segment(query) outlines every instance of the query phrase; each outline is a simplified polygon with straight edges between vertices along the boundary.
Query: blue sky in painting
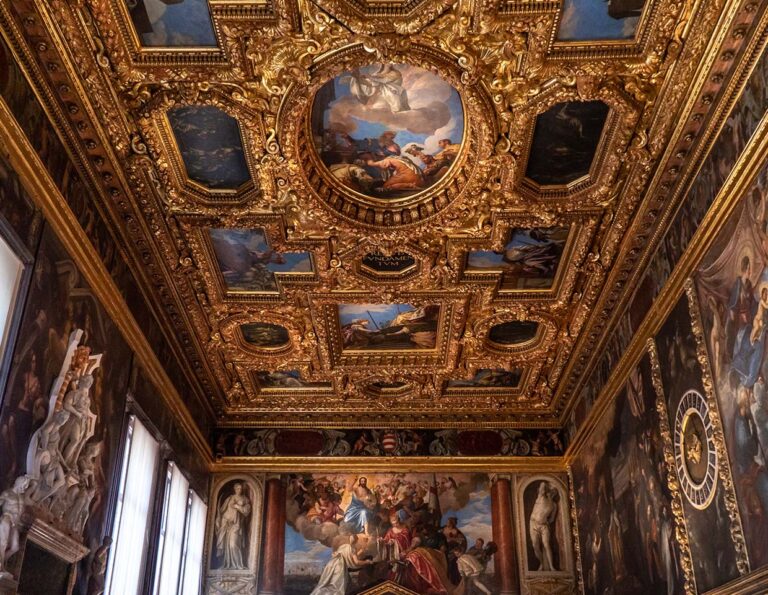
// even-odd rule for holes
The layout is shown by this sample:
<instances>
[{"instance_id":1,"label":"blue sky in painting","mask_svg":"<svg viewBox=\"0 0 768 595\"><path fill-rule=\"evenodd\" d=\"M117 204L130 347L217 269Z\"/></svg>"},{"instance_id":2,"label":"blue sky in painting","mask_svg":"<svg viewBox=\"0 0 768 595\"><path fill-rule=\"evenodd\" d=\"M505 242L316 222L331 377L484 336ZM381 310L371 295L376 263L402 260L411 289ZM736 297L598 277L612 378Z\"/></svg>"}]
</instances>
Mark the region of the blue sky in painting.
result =
<instances>
[{"instance_id":1,"label":"blue sky in painting","mask_svg":"<svg viewBox=\"0 0 768 595\"><path fill-rule=\"evenodd\" d=\"M399 313L412 311L416 309L413 305L407 304L341 304L338 306L340 323L343 325L351 323L353 320L363 318L369 321L371 316L379 327L386 326L387 323L395 318Z\"/></svg>"},{"instance_id":2,"label":"blue sky in painting","mask_svg":"<svg viewBox=\"0 0 768 595\"><path fill-rule=\"evenodd\" d=\"M457 526L466 536L471 547L477 538L483 538L486 543L492 539L491 498L487 489L480 489L470 493L469 500L465 506L458 510L450 510L443 513L441 521L443 526L447 524L448 517L457 517Z\"/></svg>"},{"instance_id":3,"label":"blue sky in painting","mask_svg":"<svg viewBox=\"0 0 768 595\"><path fill-rule=\"evenodd\" d=\"M622 40L634 38L640 17L614 18L608 14L609 0L564 0L561 20L557 36L559 41L612 40ZM633 0L624 0L626 4Z\"/></svg>"},{"instance_id":4,"label":"blue sky in painting","mask_svg":"<svg viewBox=\"0 0 768 595\"><path fill-rule=\"evenodd\" d=\"M210 230L211 237L214 241L214 247L220 260L221 269L232 268L224 264L228 262L237 265L245 255L241 250L241 248L251 252L264 253L268 248L263 229L258 228L252 229L225 229L219 228ZM281 262L270 262L266 264L266 269L271 272L286 273L312 273L312 260L309 252L279 252ZM230 245L231 249L226 256L218 252L226 245ZM239 271L240 266L236 266Z\"/></svg>"},{"instance_id":5,"label":"blue sky in painting","mask_svg":"<svg viewBox=\"0 0 768 595\"><path fill-rule=\"evenodd\" d=\"M165 0L137 0L135 8L131 9L131 15L143 46L153 47L174 47L217 46L207 0L183 0L177 3L170 3Z\"/></svg>"},{"instance_id":6,"label":"blue sky in painting","mask_svg":"<svg viewBox=\"0 0 768 595\"><path fill-rule=\"evenodd\" d=\"M332 557L332 549L319 542L306 539L288 524L285 525L285 566L286 570L293 568L297 571L301 567L310 567L315 571L307 574L315 574L319 575L322 569Z\"/></svg>"}]
</instances>

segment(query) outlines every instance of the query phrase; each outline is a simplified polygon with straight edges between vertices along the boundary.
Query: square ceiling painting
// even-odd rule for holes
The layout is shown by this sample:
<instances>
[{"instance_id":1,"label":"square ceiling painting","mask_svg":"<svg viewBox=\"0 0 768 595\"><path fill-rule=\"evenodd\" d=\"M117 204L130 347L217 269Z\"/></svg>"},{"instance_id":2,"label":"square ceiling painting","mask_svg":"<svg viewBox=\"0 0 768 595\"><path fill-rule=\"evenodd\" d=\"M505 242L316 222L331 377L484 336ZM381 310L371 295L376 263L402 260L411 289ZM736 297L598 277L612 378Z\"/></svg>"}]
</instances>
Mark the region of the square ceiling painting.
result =
<instances>
[{"instance_id":1,"label":"square ceiling painting","mask_svg":"<svg viewBox=\"0 0 768 595\"><path fill-rule=\"evenodd\" d=\"M216 46L217 44L207 0L126 0L131 18L142 45L148 47L203 47Z\"/></svg>"},{"instance_id":2,"label":"square ceiling painting","mask_svg":"<svg viewBox=\"0 0 768 595\"><path fill-rule=\"evenodd\" d=\"M503 369L479 369L471 379L459 379L449 380L447 384L447 389L459 389L463 388L478 389L486 388L490 389L507 388L517 388L520 384L522 376L522 371L518 369L507 370Z\"/></svg>"},{"instance_id":3,"label":"square ceiling painting","mask_svg":"<svg viewBox=\"0 0 768 595\"><path fill-rule=\"evenodd\" d=\"M526 177L543 186L550 185L564 185L586 176L589 172L598 147L609 111L608 106L601 101L575 102L558 103L537 117L529 160L526 169Z\"/></svg>"},{"instance_id":4,"label":"square ceiling painting","mask_svg":"<svg viewBox=\"0 0 768 595\"><path fill-rule=\"evenodd\" d=\"M316 388L328 389L331 385L328 383L309 382L302 379L300 371L294 370L288 370L286 371L258 371L255 373L256 379L260 389L265 390L301 389Z\"/></svg>"}]
</instances>

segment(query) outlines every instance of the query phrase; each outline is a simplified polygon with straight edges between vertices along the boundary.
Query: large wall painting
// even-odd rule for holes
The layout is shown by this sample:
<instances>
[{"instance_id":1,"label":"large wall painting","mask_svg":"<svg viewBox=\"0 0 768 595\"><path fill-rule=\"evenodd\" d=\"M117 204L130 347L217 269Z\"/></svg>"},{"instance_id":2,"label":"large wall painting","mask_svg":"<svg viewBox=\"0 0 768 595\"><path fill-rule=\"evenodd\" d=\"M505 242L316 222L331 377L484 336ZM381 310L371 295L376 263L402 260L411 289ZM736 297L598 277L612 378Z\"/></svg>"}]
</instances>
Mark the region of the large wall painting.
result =
<instances>
[{"instance_id":1,"label":"large wall painting","mask_svg":"<svg viewBox=\"0 0 768 595\"><path fill-rule=\"evenodd\" d=\"M703 503L695 490L684 490L683 505L696 585L699 592L703 592L737 577L746 568L736 551L743 548L742 529L726 495L729 474L727 461L719 461L718 472L712 485L705 488ZM706 396L691 319L687 297L683 294L656 337L661 397L666 405L668 427L674 433L678 420L690 409L696 409L696 395ZM717 450L714 433L699 432L697 437L702 443L698 453L690 449L695 440L688 439L675 445L676 456L683 456L688 469L693 471L696 458ZM678 477L682 488L688 479L683 472ZM704 426L713 416L702 414Z\"/></svg>"},{"instance_id":2,"label":"large wall painting","mask_svg":"<svg viewBox=\"0 0 768 595\"><path fill-rule=\"evenodd\" d=\"M602 416L588 443L574 462L572 468L582 566L586 594L682 593L685 579L680 562L680 551L675 537L674 505L668 485L668 479L649 358L645 356L631 374L626 384Z\"/></svg>"},{"instance_id":3,"label":"large wall painting","mask_svg":"<svg viewBox=\"0 0 768 595\"><path fill-rule=\"evenodd\" d=\"M502 272L501 290L508 290L552 289L569 235L569 227L551 227L549 228L515 228L510 231L509 240L502 251L472 250L468 253L465 273L475 274L494 273Z\"/></svg>"},{"instance_id":4,"label":"large wall painting","mask_svg":"<svg viewBox=\"0 0 768 595\"><path fill-rule=\"evenodd\" d=\"M496 547L492 539L491 504L488 476L476 474L428 474L401 473L360 475L340 474L293 475L288 478L285 559L285 595L349 594L391 579L416 593L441 593L498 592L493 569L493 557Z\"/></svg>"},{"instance_id":5,"label":"large wall painting","mask_svg":"<svg viewBox=\"0 0 768 595\"><path fill-rule=\"evenodd\" d=\"M216 41L207 0L126 0L133 23L142 45L150 47L179 47L216 46Z\"/></svg>"},{"instance_id":6,"label":"large wall painting","mask_svg":"<svg viewBox=\"0 0 768 595\"><path fill-rule=\"evenodd\" d=\"M601 101L573 101L556 104L537 117L530 153L526 169L526 176L541 185L564 185L588 175L598 147L609 111L608 106Z\"/></svg>"},{"instance_id":7,"label":"large wall painting","mask_svg":"<svg viewBox=\"0 0 768 595\"><path fill-rule=\"evenodd\" d=\"M387 200L408 197L430 188L445 176L460 155L464 134L464 112L460 96L454 87L431 72L412 65L387 63L371 65L345 72L323 85L315 95L312 109L311 126L316 150L333 177L344 187L365 196Z\"/></svg>"},{"instance_id":8,"label":"large wall painting","mask_svg":"<svg viewBox=\"0 0 768 595\"><path fill-rule=\"evenodd\" d=\"M342 345L344 350L418 350L435 349L437 340L437 329L440 312L440 305L431 305L419 307L409 304L339 304L338 309L339 322L341 326Z\"/></svg>"},{"instance_id":9,"label":"large wall painting","mask_svg":"<svg viewBox=\"0 0 768 595\"><path fill-rule=\"evenodd\" d=\"M768 221L767 168L763 168L762 174L746 194L702 260L695 275L699 310L710 358L712 375L738 501L752 568L768 565L768 403L766 343L768 334Z\"/></svg>"},{"instance_id":10,"label":"large wall painting","mask_svg":"<svg viewBox=\"0 0 768 595\"><path fill-rule=\"evenodd\" d=\"M562 41L619 40L632 39L635 35L646 0L564 0L561 19L556 39Z\"/></svg>"},{"instance_id":11,"label":"large wall painting","mask_svg":"<svg viewBox=\"0 0 768 595\"><path fill-rule=\"evenodd\" d=\"M277 252L270 247L263 228L243 229L215 228L209 230L210 238L217 263L227 289L232 292L245 293L269 293L278 291L278 285L275 274L289 275L296 274L312 274L313 268L311 253L305 252Z\"/></svg>"}]
</instances>

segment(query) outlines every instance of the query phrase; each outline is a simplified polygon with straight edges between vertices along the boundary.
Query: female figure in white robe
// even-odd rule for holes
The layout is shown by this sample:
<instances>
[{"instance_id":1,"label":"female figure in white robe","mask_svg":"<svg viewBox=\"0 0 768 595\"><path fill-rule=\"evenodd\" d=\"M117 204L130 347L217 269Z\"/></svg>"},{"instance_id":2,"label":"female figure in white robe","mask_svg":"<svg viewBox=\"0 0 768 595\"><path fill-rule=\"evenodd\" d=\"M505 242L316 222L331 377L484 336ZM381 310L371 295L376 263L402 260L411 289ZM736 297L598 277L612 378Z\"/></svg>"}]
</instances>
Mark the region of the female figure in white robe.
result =
<instances>
[{"instance_id":1,"label":"female figure in white robe","mask_svg":"<svg viewBox=\"0 0 768 595\"><path fill-rule=\"evenodd\" d=\"M373 560L359 560L355 547L358 538L352 534L349 542L340 546L326 565L315 588L310 595L345 595L350 579L349 570L373 564Z\"/></svg>"},{"instance_id":2,"label":"female figure in white robe","mask_svg":"<svg viewBox=\"0 0 768 595\"><path fill-rule=\"evenodd\" d=\"M244 553L246 545L245 526L246 521L251 512L251 504L249 499L243 492L243 483L236 483L233 488L234 493L225 499L219 510L215 525L217 554L222 560L221 569L247 569Z\"/></svg>"}]
</instances>

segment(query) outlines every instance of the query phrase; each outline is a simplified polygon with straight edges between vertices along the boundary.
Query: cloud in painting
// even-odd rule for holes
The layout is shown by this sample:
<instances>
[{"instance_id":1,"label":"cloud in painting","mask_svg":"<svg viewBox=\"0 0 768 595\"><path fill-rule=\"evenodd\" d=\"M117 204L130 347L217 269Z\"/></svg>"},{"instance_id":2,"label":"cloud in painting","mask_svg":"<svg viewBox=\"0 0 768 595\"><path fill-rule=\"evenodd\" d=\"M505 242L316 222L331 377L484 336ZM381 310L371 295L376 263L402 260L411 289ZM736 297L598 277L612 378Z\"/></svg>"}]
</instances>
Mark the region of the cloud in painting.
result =
<instances>
[{"instance_id":1,"label":"cloud in painting","mask_svg":"<svg viewBox=\"0 0 768 595\"><path fill-rule=\"evenodd\" d=\"M407 99L410 110L394 112L388 107L375 107L361 103L357 98L351 95L344 95L330 104L327 116L328 120L328 128L351 134L358 128L357 120L380 124L395 131L406 131L420 135L434 134L452 121L452 117L448 102L454 90L449 84L430 72L406 65L396 65L403 78L402 87L407 90Z\"/></svg>"}]
</instances>

